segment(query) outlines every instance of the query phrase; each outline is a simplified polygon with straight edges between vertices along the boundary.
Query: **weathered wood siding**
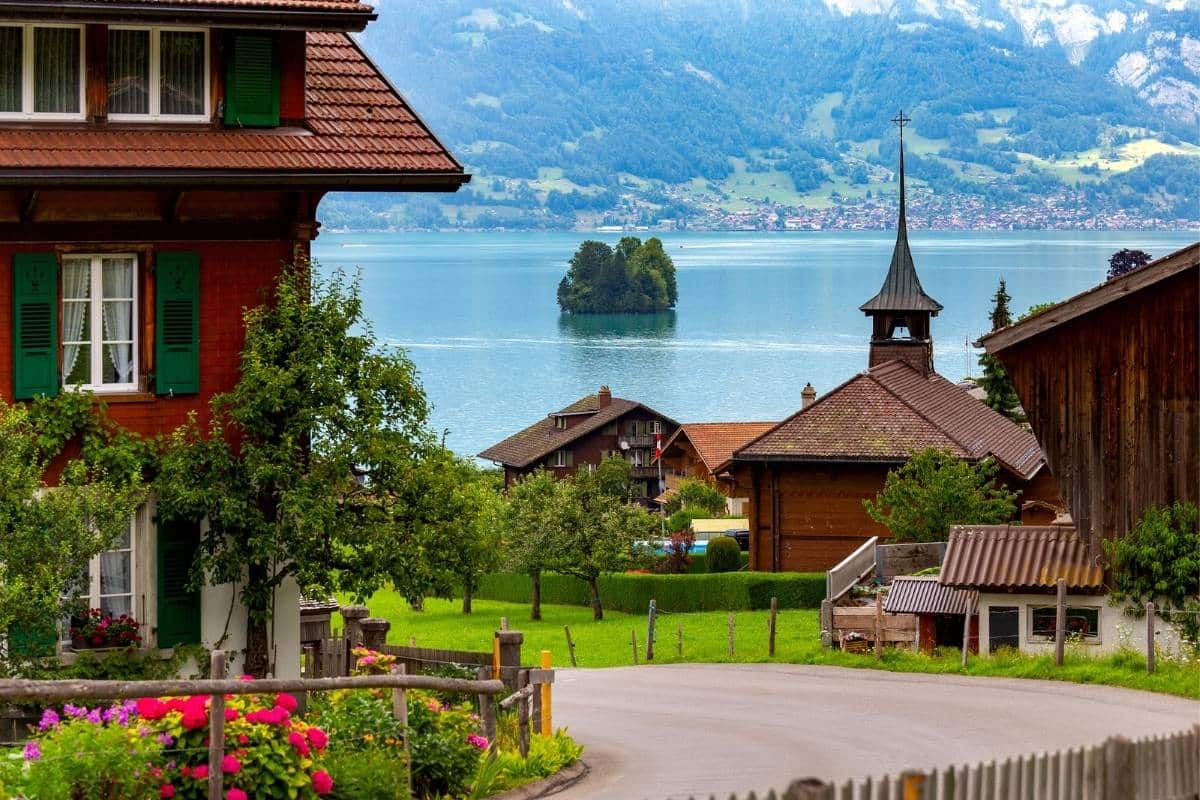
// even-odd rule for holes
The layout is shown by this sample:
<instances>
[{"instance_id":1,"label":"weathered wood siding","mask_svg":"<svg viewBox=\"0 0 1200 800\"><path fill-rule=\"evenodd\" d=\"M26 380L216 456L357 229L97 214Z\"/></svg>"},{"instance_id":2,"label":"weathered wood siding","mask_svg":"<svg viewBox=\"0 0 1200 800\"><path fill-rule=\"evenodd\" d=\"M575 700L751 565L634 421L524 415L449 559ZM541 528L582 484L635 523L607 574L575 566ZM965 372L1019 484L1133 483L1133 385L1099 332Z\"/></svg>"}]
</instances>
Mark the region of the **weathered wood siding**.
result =
<instances>
[{"instance_id":1,"label":"weathered wood siding","mask_svg":"<svg viewBox=\"0 0 1200 800\"><path fill-rule=\"evenodd\" d=\"M996 353L1010 374L1078 530L1094 544L1099 539L1123 536L1148 506L1180 500L1200 501L1200 372L1197 342L1200 337L1200 267L1192 267Z\"/></svg>"},{"instance_id":2,"label":"weathered wood siding","mask_svg":"<svg viewBox=\"0 0 1200 800\"><path fill-rule=\"evenodd\" d=\"M736 483L733 495L751 498L747 514L750 521L750 566L751 570L819 572L832 568L873 535L885 541L892 535L888 529L872 520L863 506L863 500L874 499L882 489L888 472L896 466L884 464L828 464L797 462L778 462L764 466L738 462L732 470ZM1010 488L1021 492L1021 499L1044 499L1048 502L1061 503L1050 472L1044 468L1027 484L1001 472L1003 479ZM772 534L778 527L778 539Z\"/></svg>"}]
</instances>

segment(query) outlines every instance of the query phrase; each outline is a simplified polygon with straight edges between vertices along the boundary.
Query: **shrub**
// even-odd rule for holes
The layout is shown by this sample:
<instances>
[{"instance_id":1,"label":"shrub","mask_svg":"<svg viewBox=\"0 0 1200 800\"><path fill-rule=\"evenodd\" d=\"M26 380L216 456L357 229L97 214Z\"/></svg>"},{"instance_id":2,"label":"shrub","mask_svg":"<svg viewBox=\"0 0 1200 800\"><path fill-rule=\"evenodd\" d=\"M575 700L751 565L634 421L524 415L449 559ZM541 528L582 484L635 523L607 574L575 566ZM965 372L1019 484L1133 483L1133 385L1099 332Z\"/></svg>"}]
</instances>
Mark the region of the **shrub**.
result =
<instances>
[{"instance_id":1,"label":"shrub","mask_svg":"<svg viewBox=\"0 0 1200 800\"><path fill-rule=\"evenodd\" d=\"M61 719L56 712L49 712L43 719L43 735L26 743L23 755L27 765L23 774L13 774L8 790L19 796L49 800L74 800L78 798L157 798L162 782L162 769L158 765L161 745L155 739L141 735L136 727L128 724L132 716L131 705L112 707L122 709L115 713L105 709L90 710L67 706L72 711Z\"/></svg>"},{"instance_id":2,"label":"shrub","mask_svg":"<svg viewBox=\"0 0 1200 800\"><path fill-rule=\"evenodd\" d=\"M737 571L740 565L740 547L734 538L726 536L719 536L710 540L707 547L706 556L707 566L710 573L720 573Z\"/></svg>"},{"instance_id":3,"label":"shrub","mask_svg":"<svg viewBox=\"0 0 1200 800\"><path fill-rule=\"evenodd\" d=\"M523 760L516 751L500 751L497 756L499 774L492 786L493 791L506 791L550 776L575 763L582 756L583 749L562 730L558 730L551 737L537 736L531 737L528 758Z\"/></svg>"},{"instance_id":4,"label":"shrub","mask_svg":"<svg viewBox=\"0 0 1200 800\"><path fill-rule=\"evenodd\" d=\"M690 552L694 544L694 534L687 530L671 534L671 539L664 556L655 563L654 571L661 574L688 574L691 561Z\"/></svg>"},{"instance_id":5,"label":"shrub","mask_svg":"<svg viewBox=\"0 0 1200 800\"><path fill-rule=\"evenodd\" d=\"M723 610L727 611L767 609L771 596L777 596L780 608L818 608L825 595L825 573L788 573L732 572L717 574L658 575L628 573L602 576L600 586L609 608L628 613L645 613L650 599L655 598L658 610L672 612ZM479 594L481 598L517 603L529 603L530 583L528 576L509 574L495 574L484 577ZM546 574L542 580L542 599L544 603L585 606L589 604L587 588L583 581L556 574Z\"/></svg>"},{"instance_id":6,"label":"shrub","mask_svg":"<svg viewBox=\"0 0 1200 800\"><path fill-rule=\"evenodd\" d=\"M326 757L326 767L333 779L334 789L330 796L331 800L408 800L407 772L397 752L382 748L368 748L357 750L334 750Z\"/></svg>"},{"instance_id":7,"label":"shrub","mask_svg":"<svg viewBox=\"0 0 1200 800\"><path fill-rule=\"evenodd\" d=\"M409 691L408 695L412 783L417 797L459 796L468 790L470 782L477 772L482 755L490 743L475 732L478 722L469 705L448 706L431 694Z\"/></svg>"}]
</instances>

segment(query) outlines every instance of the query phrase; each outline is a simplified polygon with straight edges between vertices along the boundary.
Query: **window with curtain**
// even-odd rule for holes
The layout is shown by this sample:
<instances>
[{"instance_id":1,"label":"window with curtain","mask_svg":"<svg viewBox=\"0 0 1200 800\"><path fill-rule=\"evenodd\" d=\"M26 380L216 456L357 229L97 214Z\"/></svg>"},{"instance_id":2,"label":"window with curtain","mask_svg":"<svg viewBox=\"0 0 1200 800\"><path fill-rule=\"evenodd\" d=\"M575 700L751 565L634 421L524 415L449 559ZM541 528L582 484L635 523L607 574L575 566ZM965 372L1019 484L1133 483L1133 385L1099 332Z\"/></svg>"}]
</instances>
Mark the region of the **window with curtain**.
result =
<instances>
[{"instance_id":1,"label":"window with curtain","mask_svg":"<svg viewBox=\"0 0 1200 800\"><path fill-rule=\"evenodd\" d=\"M111 27L109 31L108 58L109 92L109 116L120 121L159 120L204 121L207 117L208 95L208 32L204 30Z\"/></svg>"},{"instance_id":2,"label":"window with curtain","mask_svg":"<svg viewBox=\"0 0 1200 800\"><path fill-rule=\"evenodd\" d=\"M62 336L61 373L64 386L90 389L94 391L128 391L137 389L137 314L136 257L129 255L99 255L95 256L68 256L63 259L62 280Z\"/></svg>"},{"instance_id":3,"label":"window with curtain","mask_svg":"<svg viewBox=\"0 0 1200 800\"><path fill-rule=\"evenodd\" d=\"M83 119L83 43L82 28L77 26L28 25L0 25L0 116L11 118L28 118Z\"/></svg>"},{"instance_id":4,"label":"window with curtain","mask_svg":"<svg viewBox=\"0 0 1200 800\"><path fill-rule=\"evenodd\" d=\"M119 540L113 544L113 548L91 559L88 566L68 588L63 597L70 606L81 610L95 608L115 617L125 614L137 617L140 610L135 605L136 588L135 584L136 568L135 550L136 534L134 520L131 520ZM71 614L61 620L60 637L65 643L70 641Z\"/></svg>"}]
</instances>

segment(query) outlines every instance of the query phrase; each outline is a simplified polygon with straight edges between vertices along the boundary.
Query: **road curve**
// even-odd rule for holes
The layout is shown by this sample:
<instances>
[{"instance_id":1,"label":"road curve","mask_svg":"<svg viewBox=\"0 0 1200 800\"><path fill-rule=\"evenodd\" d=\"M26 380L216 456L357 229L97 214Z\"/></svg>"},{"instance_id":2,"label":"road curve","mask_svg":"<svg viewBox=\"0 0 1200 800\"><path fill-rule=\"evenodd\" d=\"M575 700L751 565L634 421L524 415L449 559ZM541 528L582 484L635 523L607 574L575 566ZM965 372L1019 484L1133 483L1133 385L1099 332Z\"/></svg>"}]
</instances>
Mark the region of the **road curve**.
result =
<instances>
[{"instance_id":1,"label":"road curve","mask_svg":"<svg viewBox=\"0 0 1200 800\"><path fill-rule=\"evenodd\" d=\"M555 800L680 800L785 787L793 779L811 775L833 780L895 772L906 768L939 766L1094 743L1114 734L1137 736L1180 730L1200 722L1200 702L1110 687L1043 681L891 673L883 671L767 664L747 665L690 664L586 670L559 670L554 689L555 726L564 726L586 747L585 760L592 768L587 779L555 796Z\"/></svg>"}]
</instances>

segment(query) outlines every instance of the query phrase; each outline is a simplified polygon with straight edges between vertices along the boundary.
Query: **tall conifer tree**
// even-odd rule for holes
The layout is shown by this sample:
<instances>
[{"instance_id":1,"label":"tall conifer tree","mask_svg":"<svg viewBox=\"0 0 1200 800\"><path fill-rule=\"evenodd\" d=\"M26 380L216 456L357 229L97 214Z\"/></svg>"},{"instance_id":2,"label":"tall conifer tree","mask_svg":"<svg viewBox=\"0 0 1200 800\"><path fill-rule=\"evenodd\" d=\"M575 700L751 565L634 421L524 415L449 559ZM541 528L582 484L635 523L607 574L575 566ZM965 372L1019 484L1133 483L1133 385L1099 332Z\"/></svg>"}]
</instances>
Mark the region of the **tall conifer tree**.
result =
<instances>
[{"instance_id":1,"label":"tall conifer tree","mask_svg":"<svg viewBox=\"0 0 1200 800\"><path fill-rule=\"evenodd\" d=\"M999 360L990 353L984 352L979 359L982 375L977 382L987 393L985 400L988 406L1017 422L1024 422L1024 417L1019 410L1020 402L1010 378ZM989 315L993 333L1013 323L1008 304L1012 299L1007 290L1003 277L993 298L994 306Z\"/></svg>"}]
</instances>

